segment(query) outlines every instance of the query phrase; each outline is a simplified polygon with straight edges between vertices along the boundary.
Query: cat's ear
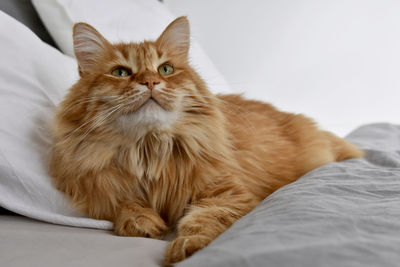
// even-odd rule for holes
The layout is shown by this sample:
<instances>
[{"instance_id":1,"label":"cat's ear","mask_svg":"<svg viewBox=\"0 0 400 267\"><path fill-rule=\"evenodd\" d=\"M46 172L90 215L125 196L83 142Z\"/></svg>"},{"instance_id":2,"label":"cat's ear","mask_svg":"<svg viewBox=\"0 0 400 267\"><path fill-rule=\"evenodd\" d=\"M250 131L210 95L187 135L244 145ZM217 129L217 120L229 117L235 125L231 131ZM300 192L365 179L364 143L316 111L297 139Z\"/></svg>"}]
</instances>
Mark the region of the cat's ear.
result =
<instances>
[{"instance_id":1,"label":"cat's ear","mask_svg":"<svg viewBox=\"0 0 400 267\"><path fill-rule=\"evenodd\" d=\"M189 22L186 17L182 16L183 17L179 17L169 24L162 34L157 40L156 43L158 47L161 51L166 51L170 52L173 56L180 56L187 57L189 49L190 43L190 33Z\"/></svg>"},{"instance_id":2,"label":"cat's ear","mask_svg":"<svg viewBox=\"0 0 400 267\"><path fill-rule=\"evenodd\" d=\"M111 45L97 30L88 24L84 23L76 23L73 28L73 39L74 51L79 67L79 72L81 76L89 72L92 67L98 63L98 60L102 53L104 53Z\"/></svg>"}]
</instances>

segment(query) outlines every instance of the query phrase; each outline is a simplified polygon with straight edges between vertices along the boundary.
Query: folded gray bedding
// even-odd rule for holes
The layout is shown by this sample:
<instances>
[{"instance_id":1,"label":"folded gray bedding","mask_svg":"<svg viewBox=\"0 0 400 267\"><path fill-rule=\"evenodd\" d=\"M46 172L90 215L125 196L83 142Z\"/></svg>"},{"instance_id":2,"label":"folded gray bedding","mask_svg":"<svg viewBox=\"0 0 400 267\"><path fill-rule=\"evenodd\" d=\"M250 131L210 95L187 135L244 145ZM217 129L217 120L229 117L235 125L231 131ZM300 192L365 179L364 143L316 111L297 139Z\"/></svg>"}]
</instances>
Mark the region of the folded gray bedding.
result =
<instances>
[{"instance_id":1,"label":"folded gray bedding","mask_svg":"<svg viewBox=\"0 0 400 267\"><path fill-rule=\"evenodd\" d=\"M361 127L349 135L348 139L368 152L365 159L354 159L326 165L307 174L296 182L282 188L267 198L254 210L235 224L207 247L189 259L177 265L181 267L206 266L222 266L226 267L243 266L302 266L306 267L327 266L373 266L377 267L390 266L400 266L400 126L385 124L374 124Z\"/></svg>"},{"instance_id":2,"label":"folded gray bedding","mask_svg":"<svg viewBox=\"0 0 400 267\"><path fill-rule=\"evenodd\" d=\"M294 183L280 189L266 199L254 210L236 223L207 247L178 265L187 267L202 266L272 266L283 267L302 266L306 267L329 266L400 266L400 126L385 124L374 124L361 127L348 136L349 140L363 148L367 153L365 159L355 159L326 165L307 174ZM161 264L166 241L138 238L117 237L108 231L53 225L18 216L0 215L0 266L141 266L157 266Z\"/></svg>"}]
</instances>

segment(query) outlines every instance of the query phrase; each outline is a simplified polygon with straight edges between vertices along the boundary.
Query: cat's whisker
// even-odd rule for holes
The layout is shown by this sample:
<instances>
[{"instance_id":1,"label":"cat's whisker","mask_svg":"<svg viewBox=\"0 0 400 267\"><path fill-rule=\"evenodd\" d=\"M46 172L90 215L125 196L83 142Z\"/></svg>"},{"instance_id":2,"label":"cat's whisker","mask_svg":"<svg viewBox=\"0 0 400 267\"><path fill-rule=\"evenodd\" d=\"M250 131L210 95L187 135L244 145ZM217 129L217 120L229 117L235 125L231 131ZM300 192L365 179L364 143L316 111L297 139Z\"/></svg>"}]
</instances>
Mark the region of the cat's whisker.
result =
<instances>
[{"instance_id":1,"label":"cat's whisker","mask_svg":"<svg viewBox=\"0 0 400 267\"><path fill-rule=\"evenodd\" d=\"M77 105L87 103L94 101L97 101L98 99L93 97L89 97L87 98L79 99L73 102L67 106L65 107L64 112L70 111L69 110Z\"/></svg>"},{"instance_id":2,"label":"cat's whisker","mask_svg":"<svg viewBox=\"0 0 400 267\"><path fill-rule=\"evenodd\" d=\"M80 142L84 140L91 132L100 126L114 113L124 105L122 104L120 104L116 106L104 116L101 120L90 127L82 136L80 140Z\"/></svg>"},{"instance_id":3,"label":"cat's whisker","mask_svg":"<svg viewBox=\"0 0 400 267\"><path fill-rule=\"evenodd\" d=\"M139 101L143 98L143 95L140 95L139 98L136 98L132 100L122 104L124 104L124 108L125 107L131 104L135 103Z\"/></svg>"},{"instance_id":4,"label":"cat's whisker","mask_svg":"<svg viewBox=\"0 0 400 267\"><path fill-rule=\"evenodd\" d=\"M78 127L67 135L63 141L60 143L64 143L66 142L76 133L81 129L87 125L88 124L98 119L104 115L103 113L106 113L110 111L108 110L111 110L116 107L112 107L108 109L102 112L101 112L95 116L91 119L83 123Z\"/></svg>"},{"instance_id":5,"label":"cat's whisker","mask_svg":"<svg viewBox=\"0 0 400 267\"><path fill-rule=\"evenodd\" d=\"M165 95L161 96L168 101L173 101L174 99L174 97Z\"/></svg>"},{"instance_id":6,"label":"cat's whisker","mask_svg":"<svg viewBox=\"0 0 400 267\"><path fill-rule=\"evenodd\" d=\"M85 122L72 132L65 137L67 138L63 141L66 141L73 135L82 128L88 124L98 119L103 116L103 113L101 113L99 114L90 120ZM127 99L120 95L121 96L108 96L97 98L92 97L85 100L85 101L89 102L94 100L103 99L126 100L124 99ZM109 111L113 112L110 114L114 113L113 109L117 107L121 107L125 104L123 103L121 103L116 106L111 107L106 110L105 113L109 112ZM135 97L141 93L137 93L130 96L128 97L131 98L137 98ZM135 99L132 102L132 103L137 101L139 100ZM107 115L106 114L106 119L109 115L111 114ZM119 109L118 108L114 110L116 111Z\"/></svg>"},{"instance_id":7,"label":"cat's whisker","mask_svg":"<svg viewBox=\"0 0 400 267\"><path fill-rule=\"evenodd\" d=\"M121 99L120 104L124 104L125 106L129 101L129 103L133 103L138 101L138 97L140 97L140 100L143 96L143 93L141 92L137 92L139 93L136 93L127 97L123 97L125 98ZM133 102L130 102L131 101Z\"/></svg>"},{"instance_id":8,"label":"cat's whisker","mask_svg":"<svg viewBox=\"0 0 400 267\"><path fill-rule=\"evenodd\" d=\"M122 97L124 98L122 99L127 99L134 98L135 97L143 94L143 92L138 92L131 95Z\"/></svg>"},{"instance_id":9,"label":"cat's whisker","mask_svg":"<svg viewBox=\"0 0 400 267\"><path fill-rule=\"evenodd\" d=\"M77 100L73 102L69 105L65 107L64 112L68 112L71 109L78 105L80 105L82 104L104 100L115 100L119 98L119 96L115 95L111 95L113 96L93 96L80 99Z\"/></svg>"},{"instance_id":10,"label":"cat's whisker","mask_svg":"<svg viewBox=\"0 0 400 267\"><path fill-rule=\"evenodd\" d=\"M80 142L84 140L92 131L102 125L112 114L121 109L129 105L139 101L141 100L143 94L141 93L137 93L135 94L130 96L129 98L134 98L134 99L125 103L124 102L110 108L109 108L88 121L87 121L80 126L68 135L65 139L66 140L76 133L79 130L88 124L99 119L99 118L103 117L100 121L95 123L86 131L85 132L80 139ZM121 99L126 101L127 98L123 99L121 97ZM136 97L139 95L139 98Z\"/></svg>"},{"instance_id":11,"label":"cat's whisker","mask_svg":"<svg viewBox=\"0 0 400 267\"><path fill-rule=\"evenodd\" d=\"M103 115L101 114L96 115L94 118L93 118L85 122L74 130L67 135L65 137L63 141L58 144L61 145L65 143L70 140L71 137L72 139L72 135L73 137L75 133L76 133L82 128L88 124L94 121Z\"/></svg>"}]
</instances>

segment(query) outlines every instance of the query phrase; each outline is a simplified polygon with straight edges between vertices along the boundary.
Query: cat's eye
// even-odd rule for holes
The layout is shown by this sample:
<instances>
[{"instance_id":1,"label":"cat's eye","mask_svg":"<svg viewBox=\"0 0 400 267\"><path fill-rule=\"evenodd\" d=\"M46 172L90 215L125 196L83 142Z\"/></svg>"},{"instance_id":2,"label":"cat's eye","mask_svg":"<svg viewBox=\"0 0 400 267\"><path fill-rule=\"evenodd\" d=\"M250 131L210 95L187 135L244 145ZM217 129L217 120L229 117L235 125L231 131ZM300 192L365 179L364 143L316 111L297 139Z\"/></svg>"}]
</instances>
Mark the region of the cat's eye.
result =
<instances>
[{"instance_id":1,"label":"cat's eye","mask_svg":"<svg viewBox=\"0 0 400 267\"><path fill-rule=\"evenodd\" d=\"M111 76L112 75L116 77L126 77L131 75L130 71L125 68L121 67L115 69L111 72Z\"/></svg>"},{"instance_id":2,"label":"cat's eye","mask_svg":"<svg viewBox=\"0 0 400 267\"><path fill-rule=\"evenodd\" d=\"M169 75L173 73L174 71L174 70L173 66L167 63L160 65L158 69L158 71L160 74L166 76L164 75Z\"/></svg>"}]
</instances>

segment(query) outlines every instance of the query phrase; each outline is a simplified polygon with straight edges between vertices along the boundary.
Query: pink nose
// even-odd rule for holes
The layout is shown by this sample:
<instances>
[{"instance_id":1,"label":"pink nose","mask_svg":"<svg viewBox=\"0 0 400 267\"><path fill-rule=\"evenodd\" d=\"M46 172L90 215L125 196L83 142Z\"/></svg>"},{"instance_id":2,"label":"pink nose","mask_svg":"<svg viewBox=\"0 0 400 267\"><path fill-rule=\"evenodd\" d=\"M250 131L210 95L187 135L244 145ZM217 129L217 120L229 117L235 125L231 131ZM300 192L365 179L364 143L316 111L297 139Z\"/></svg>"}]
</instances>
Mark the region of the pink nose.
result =
<instances>
[{"instance_id":1,"label":"pink nose","mask_svg":"<svg viewBox=\"0 0 400 267\"><path fill-rule=\"evenodd\" d=\"M160 83L159 81L151 80L147 81L145 81L140 83L140 84L145 85L151 90L155 87L154 86Z\"/></svg>"},{"instance_id":2,"label":"pink nose","mask_svg":"<svg viewBox=\"0 0 400 267\"><path fill-rule=\"evenodd\" d=\"M136 76L136 80L139 84L144 85L145 85L151 90L158 84L161 82L160 78L157 73L152 72L148 71L146 71Z\"/></svg>"}]
</instances>

